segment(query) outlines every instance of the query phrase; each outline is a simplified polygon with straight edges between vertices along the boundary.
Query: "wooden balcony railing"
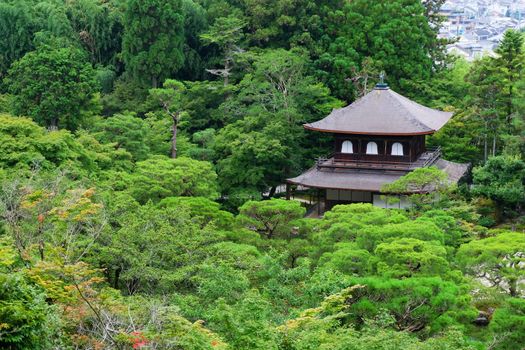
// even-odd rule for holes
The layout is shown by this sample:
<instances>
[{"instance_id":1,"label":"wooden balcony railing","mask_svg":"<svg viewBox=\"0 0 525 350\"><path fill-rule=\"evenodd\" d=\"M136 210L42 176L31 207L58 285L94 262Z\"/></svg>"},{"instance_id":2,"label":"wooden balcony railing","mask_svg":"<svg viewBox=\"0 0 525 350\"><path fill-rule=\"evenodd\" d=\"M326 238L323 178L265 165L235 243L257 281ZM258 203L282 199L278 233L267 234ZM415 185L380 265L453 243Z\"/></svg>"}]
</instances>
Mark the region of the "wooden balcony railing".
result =
<instances>
[{"instance_id":1,"label":"wooden balcony railing","mask_svg":"<svg viewBox=\"0 0 525 350\"><path fill-rule=\"evenodd\" d=\"M397 161L394 156L387 157L380 155L377 156L378 160L374 160L372 156L368 155L366 159L347 159L349 160L336 159L335 154L331 154L325 157L318 158L316 165L318 170L352 169L361 169L393 171L409 171L418 168L427 167L433 165L441 156L441 149L439 146L438 148L430 149L421 154L414 162L406 161L406 157L401 158L402 160Z\"/></svg>"}]
</instances>

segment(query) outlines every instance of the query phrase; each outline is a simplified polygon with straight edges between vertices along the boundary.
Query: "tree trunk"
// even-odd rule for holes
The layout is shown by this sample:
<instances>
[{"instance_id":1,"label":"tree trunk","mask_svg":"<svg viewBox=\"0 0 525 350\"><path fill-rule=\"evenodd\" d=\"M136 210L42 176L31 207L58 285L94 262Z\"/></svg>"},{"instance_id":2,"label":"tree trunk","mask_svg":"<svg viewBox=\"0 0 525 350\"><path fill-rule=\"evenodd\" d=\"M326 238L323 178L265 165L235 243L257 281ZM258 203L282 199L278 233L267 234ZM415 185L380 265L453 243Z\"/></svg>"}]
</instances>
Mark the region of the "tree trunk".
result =
<instances>
[{"instance_id":1,"label":"tree trunk","mask_svg":"<svg viewBox=\"0 0 525 350\"><path fill-rule=\"evenodd\" d=\"M494 134L493 138L492 153L493 156L496 156L496 134Z\"/></svg>"},{"instance_id":2,"label":"tree trunk","mask_svg":"<svg viewBox=\"0 0 525 350\"><path fill-rule=\"evenodd\" d=\"M223 82L224 86L227 86L229 83L229 75L230 67L229 60L228 56L226 56L224 64L224 78Z\"/></svg>"},{"instance_id":3,"label":"tree trunk","mask_svg":"<svg viewBox=\"0 0 525 350\"><path fill-rule=\"evenodd\" d=\"M507 109L507 119L506 117L507 126L510 126L511 124L513 108L512 104L513 94L513 85L510 85L509 88L509 101L506 103L508 104Z\"/></svg>"},{"instance_id":4,"label":"tree trunk","mask_svg":"<svg viewBox=\"0 0 525 350\"><path fill-rule=\"evenodd\" d=\"M158 86L158 82L157 77L153 76L155 77L152 77L152 86L153 88L157 88Z\"/></svg>"},{"instance_id":5,"label":"tree trunk","mask_svg":"<svg viewBox=\"0 0 525 350\"><path fill-rule=\"evenodd\" d=\"M484 138L484 162L486 162L488 157L488 147L487 140L487 136L485 133Z\"/></svg>"},{"instance_id":6,"label":"tree trunk","mask_svg":"<svg viewBox=\"0 0 525 350\"><path fill-rule=\"evenodd\" d=\"M120 277L121 269L120 267L116 269L114 275L114 283L113 285L115 289L118 289L119 287L119 279Z\"/></svg>"},{"instance_id":7,"label":"tree trunk","mask_svg":"<svg viewBox=\"0 0 525 350\"><path fill-rule=\"evenodd\" d=\"M518 296L517 285L517 279L510 279L509 282L509 293L511 297L516 297Z\"/></svg>"},{"instance_id":8,"label":"tree trunk","mask_svg":"<svg viewBox=\"0 0 525 350\"><path fill-rule=\"evenodd\" d=\"M268 197L271 198L275 195L277 187L276 186L272 186L270 189Z\"/></svg>"},{"instance_id":9,"label":"tree trunk","mask_svg":"<svg viewBox=\"0 0 525 350\"><path fill-rule=\"evenodd\" d=\"M177 156L177 137L178 121L178 117L173 115L172 116L173 121L172 130L172 139L171 154L171 158L175 159Z\"/></svg>"}]
</instances>

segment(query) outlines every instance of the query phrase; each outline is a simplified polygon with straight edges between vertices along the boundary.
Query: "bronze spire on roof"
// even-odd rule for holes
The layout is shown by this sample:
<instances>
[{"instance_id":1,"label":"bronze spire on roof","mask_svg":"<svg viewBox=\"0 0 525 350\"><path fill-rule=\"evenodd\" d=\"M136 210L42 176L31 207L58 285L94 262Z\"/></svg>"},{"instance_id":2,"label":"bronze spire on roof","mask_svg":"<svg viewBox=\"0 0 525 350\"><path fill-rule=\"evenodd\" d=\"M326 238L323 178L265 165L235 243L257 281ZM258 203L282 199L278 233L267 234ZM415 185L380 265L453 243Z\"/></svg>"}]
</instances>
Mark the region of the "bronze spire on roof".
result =
<instances>
[{"instance_id":1,"label":"bronze spire on roof","mask_svg":"<svg viewBox=\"0 0 525 350\"><path fill-rule=\"evenodd\" d=\"M434 133L446 124L453 114L429 108L419 104L393 91L384 82L384 75L382 81L376 85L375 89L363 97L346 107L334 110L325 118L319 121L303 125L307 129L324 132L347 134L390 135L421 135Z\"/></svg>"}]
</instances>

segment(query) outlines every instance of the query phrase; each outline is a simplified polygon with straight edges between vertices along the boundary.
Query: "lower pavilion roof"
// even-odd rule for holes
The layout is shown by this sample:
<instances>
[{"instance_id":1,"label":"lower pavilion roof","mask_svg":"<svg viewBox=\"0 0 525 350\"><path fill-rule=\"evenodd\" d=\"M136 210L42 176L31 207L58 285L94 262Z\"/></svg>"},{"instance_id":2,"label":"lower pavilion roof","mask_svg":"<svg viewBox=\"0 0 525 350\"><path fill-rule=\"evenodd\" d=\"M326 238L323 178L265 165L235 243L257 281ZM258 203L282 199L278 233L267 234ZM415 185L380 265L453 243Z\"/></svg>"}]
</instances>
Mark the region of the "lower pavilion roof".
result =
<instances>
[{"instance_id":1,"label":"lower pavilion roof","mask_svg":"<svg viewBox=\"0 0 525 350\"><path fill-rule=\"evenodd\" d=\"M405 171L388 171L361 169L336 169L324 170L315 166L304 173L294 178L287 179L288 183L299 185L312 188L348 190L380 192L381 187L398 179L409 172ZM456 183L464 176L468 169L469 165L456 163L439 159L433 164L448 174L448 180L452 183Z\"/></svg>"}]
</instances>

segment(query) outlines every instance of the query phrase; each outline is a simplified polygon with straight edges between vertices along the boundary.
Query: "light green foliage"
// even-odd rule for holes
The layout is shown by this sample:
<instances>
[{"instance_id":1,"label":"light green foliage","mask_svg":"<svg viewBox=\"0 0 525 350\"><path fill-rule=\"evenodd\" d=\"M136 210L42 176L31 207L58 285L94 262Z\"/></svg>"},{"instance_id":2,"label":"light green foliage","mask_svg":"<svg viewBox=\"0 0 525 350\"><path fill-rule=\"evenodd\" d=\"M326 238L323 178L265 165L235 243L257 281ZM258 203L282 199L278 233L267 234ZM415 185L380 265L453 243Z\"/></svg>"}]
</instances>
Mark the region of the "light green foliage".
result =
<instances>
[{"instance_id":1,"label":"light green foliage","mask_svg":"<svg viewBox=\"0 0 525 350\"><path fill-rule=\"evenodd\" d=\"M44 292L30 281L25 274L16 270L17 257L11 242L4 235L0 240L0 284L3 288L0 288L0 347L7 349L28 349L43 350L52 346L53 331L57 330L59 322L53 305L48 305Z\"/></svg>"},{"instance_id":2,"label":"light green foliage","mask_svg":"<svg viewBox=\"0 0 525 350\"><path fill-rule=\"evenodd\" d=\"M75 48L53 48L44 46L35 51L28 53L11 67L5 84L14 96L13 108L14 114L29 116L41 125L48 127L74 129L78 128L89 114L93 112L96 106L94 102L96 86L94 71L86 61L85 55L79 50Z\"/></svg>"},{"instance_id":3,"label":"light green foliage","mask_svg":"<svg viewBox=\"0 0 525 350\"><path fill-rule=\"evenodd\" d=\"M100 142L108 144L113 144L117 150L121 149L127 151L133 155L134 160L140 161L146 159L150 151L147 143L147 139L149 135L149 130L148 126L144 120L132 115L118 114L108 118L97 120L93 127L93 131L95 136Z\"/></svg>"},{"instance_id":4,"label":"light green foliage","mask_svg":"<svg viewBox=\"0 0 525 350\"><path fill-rule=\"evenodd\" d=\"M371 261L372 255L367 250L358 248L354 243L340 243L335 246L336 251L323 254L319 260L319 266L323 268L330 267L330 268L341 272L348 275L365 275L371 271Z\"/></svg>"},{"instance_id":5,"label":"light green foliage","mask_svg":"<svg viewBox=\"0 0 525 350\"><path fill-rule=\"evenodd\" d=\"M141 203L146 203L149 199L155 202L167 197L182 196L200 196L212 199L216 199L218 195L216 181L216 175L210 163L202 161L198 161L183 157L176 159L172 159L162 156L155 156L137 163L135 171L130 174L122 174L124 182L122 190L128 191L135 199Z\"/></svg>"},{"instance_id":6,"label":"light green foliage","mask_svg":"<svg viewBox=\"0 0 525 350\"><path fill-rule=\"evenodd\" d=\"M370 204L353 204L351 205L340 205L336 206L330 211L325 214L323 220L314 224L311 230L310 238L314 246L312 255L318 258L324 251L332 251L335 244L339 242L354 241L360 236L358 249L367 249L373 253L373 247L368 248L377 237L369 235L369 229L376 227L380 228L388 224L400 224L397 226L401 226L409 220L402 212L391 212L375 207Z\"/></svg>"},{"instance_id":7,"label":"light green foliage","mask_svg":"<svg viewBox=\"0 0 525 350\"><path fill-rule=\"evenodd\" d=\"M261 293L267 300L271 301L271 320L275 323L280 323L287 319L290 315L296 311L296 308L301 306L303 301L302 299L303 287L310 274L311 265L309 259L299 259L291 264L288 263L289 257L286 253L278 255L266 255L259 260L260 266L255 275L256 284L261 286Z\"/></svg>"},{"instance_id":8,"label":"light green foliage","mask_svg":"<svg viewBox=\"0 0 525 350\"><path fill-rule=\"evenodd\" d=\"M378 274L390 277L409 277L420 274L427 275L444 275L448 268L448 263L446 257L446 250L441 244L432 242L427 242L411 238L400 238L387 243L382 243L378 245L374 252L378 260L377 267Z\"/></svg>"},{"instance_id":9,"label":"light green foliage","mask_svg":"<svg viewBox=\"0 0 525 350\"><path fill-rule=\"evenodd\" d=\"M47 131L29 119L21 117L15 117L0 113L0 167L6 169L10 168L22 170L27 170L34 168L52 169L56 167L68 167L76 172L89 172L120 164L124 167L129 155L125 152L119 152L96 141L92 136L82 133L75 136L66 130L56 131Z\"/></svg>"},{"instance_id":10,"label":"light green foliage","mask_svg":"<svg viewBox=\"0 0 525 350\"><path fill-rule=\"evenodd\" d=\"M221 240L221 235L210 228L202 228L194 223L186 211L179 209L161 209L149 204L134 211L127 212L118 219L119 229L114 232L107 232L103 238L105 242L100 248L101 253L91 258L106 267L108 275L113 286L122 288L132 294L139 291L154 293L161 293L171 291L175 286L181 290L186 290L192 286L190 276L199 270L199 265L212 249L212 244Z\"/></svg>"},{"instance_id":11,"label":"light green foliage","mask_svg":"<svg viewBox=\"0 0 525 350\"><path fill-rule=\"evenodd\" d=\"M167 305L156 305L149 300L143 300L143 298L139 298L134 302L139 303L146 304L146 307L142 306L142 313L149 312L153 312L148 323L144 327L144 337L147 341L147 346L154 346L162 349L171 350L227 350L227 345L218 336L210 331L199 321L191 322L178 314L179 312L175 307ZM138 314L147 320L148 315ZM132 346L128 340L125 345ZM127 339L134 339L133 335Z\"/></svg>"},{"instance_id":12,"label":"light green foliage","mask_svg":"<svg viewBox=\"0 0 525 350\"><path fill-rule=\"evenodd\" d=\"M180 0L128 0L124 20L124 34L122 40L123 57L128 71L135 79L155 88L163 81L181 68L185 58L182 51L184 35L182 5Z\"/></svg>"},{"instance_id":13,"label":"light green foliage","mask_svg":"<svg viewBox=\"0 0 525 350\"><path fill-rule=\"evenodd\" d=\"M494 56L470 62L445 56L445 41L438 38L442 0L237 0L5 0L0 3L0 111L27 117L0 116L0 286L0 349L48 349L307 350L515 350L523 345L523 227L523 161L525 122L522 33L507 31ZM337 205L320 219L304 219L304 203L274 199L285 180L311 167L315 158L333 152L333 135L304 131L303 124L319 120L337 108L370 90L383 69L390 87L427 106L455 112L453 119L436 135L427 137L427 146L442 146L444 158L474 165L474 187L449 188L445 175L435 168L419 169L389 186L393 192L416 192L411 210L384 210L368 204ZM479 225L501 225L493 231Z\"/></svg>"},{"instance_id":14,"label":"light green foliage","mask_svg":"<svg viewBox=\"0 0 525 350\"><path fill-rule=\"evenodd\" d=\"M521 295L524 291L523 279L525 275L525 269L523 268L525 245L525 237L522 233L512 232L504 232L492 237L478 240L474 240L460 247L457 254L457 258L465 272L491 283L494 287L498 287L507 292L513 296Z\"/></svg>"},{"instance_id":15,"label":"light green foliage","mask_svg":"<svg viewBox=\"0 0 525 350\"><path fill-rule=\"evenodd\" d=\"M388 196L388 193L404 193L409 194L408 199L412 205L421 210L423 207L431 205L437 201L436 194L442 195L449 191L451 186L448 180L448 175L443 171L434 166L431 167L419 168L401 177L397 180L391 183L382 186L381 191Z\"/></svg>"},{"instance_id":16,"label":"light green foliage","mask_svg":"<svg viewBox=\"0 0 525 350\"><path fill-rule=\"evenodd\" d=\"M474 209L468 208L455 207L451 208L446 211L438 209L425 211L418 219L419 222L424 222L425 220L436 225L445 233L445 244L448 246L458 247L463 241L469 239L469 235L471 235L473 230L467 220L474 222L478 217L471 214ZM462 212L465 208L468 212Z\"/></svg>"},{"instance_id":17,"label":"light green foliage","mask_svg":"<svg viewBox=\"0 0 525 350\"><path fill-rule=\"evenodd\" d=\"M409 222L397 224L389 224L382 226L369 226L365 229L359 232L356 239L357 244L361 247L370 251L374 251L378 244L395 239L404 238L414 238L423 241L434 241L443 244L445 237L444 232L434 224L427 221L414 220Z\"/></svg>"},{"instance_id":18,"label":"light green foliage","mask_svg":"<svg viewBox=\"0 0 525 350\"><path fill-rule=\"evenodd\" d=\"M226 335L226 339L232 348L242 350L278 350L275 335L272 331L269 321L270 316L268 303L262 299L259 293L255 290L247 293L243 299L233 306L228 305L220 298L216 303L216 307L210 318L210 329L221 332ZM257 333L257 337L252 336Z\"/></svg>"},{"instance_id":19,"label":"light green foliage","mask_svg":"<svg viewBox=\"0 0 525 350\"><path fill-rule=\"evenodd\" d=\"M525 302L523 299L515 298L507 299L506 305L504 307L497 309L493 316L490 326L491 330L496 334L495 349L504 350L509 350L518 348L523 345L523 340L525 337Z\"/></svg>"},{"instance_id":20,"label":"light green foliage","mask_svg":"<svg viewBox=\"0 0 525 350\"><path fill-rule=\"evenodd\" d=\"M438 277L408 278L400 280L373 277L369 278L358 278L351 280L351 285L363 285L364 287L357 292L354 298L348 300L349 316L355 323L362 319L375 317L384 309L395 319L394 327L399 330L404 330L412 332L423 330L437 332L459 321L470 321L476 314L475 310L469 305L470 297L464 288L452 282L445 281Z\"/></svg>"},{"instance_id":21,"label":"light green foliage","mask_svg":"<svg viewBox=\"0 0 525 350\"><path fill-rule=\"evenodd\" d=\"M306 211L299 202L293 201L288 201L280 199L272 199L267 201L249 201L239 208L239 215L237 218L240 223L250 229L259 233L265 237L270 239L276 237L280 237L287 238L291 237L294 221L303 217Z\"/></svg>"},{"instance_id":22,"label":"light green foliage","mask_svg":"<svg viewBox=\"0 0 525 350\"><path fill-rule=\"evenodd\" d=\"M188 210L193 219L198 222L203 226L205 226L211 223L215 224L219 228L226 229L231 228L233 221L233 215L226 211L220 210L220 205L217 203L207 198L199 197L169 197L159 201L159 206L162 207L171 208L181 210Z\"/></svg>"},{"instance_id":23,"label":"light green foliage","mask_svg":"<svg viewBox=\"0 0 525 350\"><path fill-rule=\"evenodd\" d=\"M384 186L382 191L387 193L390 192L400 193L407 192L412 192L419 193L429 191L439 191L446 187L447 174L433 166L428 168L419 168L411 172L392 183Z\"/></svg>"},{"instance_id":24,"label":"light green foliage","mask_svg":"<svg viewBox=\"0 0 525 350\"><path fill-rule=\"evenodd\" d=\"M352 317L354 305L366 292L367 286L356 285L329 296L316 308L303 311L298 318L290 320L278 328L279 341L280 349L291 350L337 349L366 350L428 349L459 350L474 350L459 330L450 330L433 337L421 341L406 331L396 331L388 327L395 325L395 320L383 310L375 319L365 325L360 330L356 330L348 325L348 320ZM411 311L407 309L407 314Z\"/></svg>"}]
</instances>

